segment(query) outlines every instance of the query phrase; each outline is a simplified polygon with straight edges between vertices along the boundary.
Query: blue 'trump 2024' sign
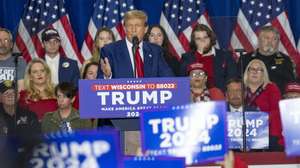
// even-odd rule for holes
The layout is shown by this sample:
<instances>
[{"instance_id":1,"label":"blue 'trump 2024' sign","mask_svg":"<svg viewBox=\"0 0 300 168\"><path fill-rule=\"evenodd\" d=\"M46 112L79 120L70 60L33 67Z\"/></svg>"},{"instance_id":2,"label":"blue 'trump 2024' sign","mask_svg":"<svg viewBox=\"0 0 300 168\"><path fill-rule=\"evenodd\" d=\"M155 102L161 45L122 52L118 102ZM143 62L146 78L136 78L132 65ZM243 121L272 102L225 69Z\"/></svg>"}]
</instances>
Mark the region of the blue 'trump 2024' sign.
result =
<instances>
[{"instance_id":1,"label":"blue 'trump 2024' sign","mask_svg":"<svg viewBox=\"0 0 300 168\"><path fill-rule=\"evenodd\" d=\"M269 117L268 113L264 112L260 112L254 111L256 112L245 112L246 122L246 148L249 149L267 149L269 146ZM243 132L242 128L243 122L243 114L240 112L228 112L227 114L228 128L228 138L229 148L232 149L242 149L243 145Z\"/></svg>"},{"instance_id":2,"label":"blue 'trump 2024' sign","mask_svg":"<svg viewBox=\"0 0 300 168\"><path fill-rule=\"evenodd\" d=\"M285 138L285 152L286 152L288 156L300 156L300 136L299 132L300 124L300 110L299 106L300 102L300 98L296 98L298 99L292 99L282 100L279 102L281 118L282 122L284 138Z\"/></svg>"},{"instance_id":3,"label":"blue 'trump 2024' sign","mask_svg":"<svg viewBox=\"0 0 300 168\"><path fill-rule=\"evenodd\" d=\"M120 150L119 143L118 132L112 129L96 131L84 131L69 133L62 133L48 134L48 135L43 142L35 147L32 156L28 162L28 167L37 167L41 168L56 167L73 167L112 168L118 168L120 164Z\"/></svg>"},{"instance_id":4,"label":"blue 'trump 2024' sign","mask_svg":"<svg viewBox=\"0 0 300 168\"><path fill-rule=\"evenodd\" d=\"M168 108L170 106L186 104L190 101L190 79L186 77L187 78L142 78L120 79L98 80L79 80L79 88L80 114L81 118L116 118L139 117L139 112L144 111L155 111Z\"/></svg>"},{"instance_id":5,"label":"blue 'trump 2024' sign","mask_svg":"<svg viewBox=\"0 0 300 168\"><path fill-rule=\"evenodd\" d=\"M144 151L147 151L150 155L159 156L157 155L168 156L172 156L185 157L187 165L188 164L222 159L227 150L227 137L226 114L226 107L225 102L208 102L182 106L178 106L178 108L172 110L161 112L142 112L141 117L142 145Z\"/></svg>"}]
</instances>

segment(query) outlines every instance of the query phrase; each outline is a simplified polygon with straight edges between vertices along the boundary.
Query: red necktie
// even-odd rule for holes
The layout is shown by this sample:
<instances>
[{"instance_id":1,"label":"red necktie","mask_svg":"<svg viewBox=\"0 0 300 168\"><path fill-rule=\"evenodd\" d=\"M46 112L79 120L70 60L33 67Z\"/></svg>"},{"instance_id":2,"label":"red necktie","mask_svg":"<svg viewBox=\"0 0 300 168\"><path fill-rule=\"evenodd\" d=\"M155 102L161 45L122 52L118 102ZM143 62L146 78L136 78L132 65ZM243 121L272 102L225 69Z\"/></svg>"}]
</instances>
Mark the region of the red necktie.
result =
<instances>
[{"instance_id":1,"label":"red necktie","mask_svg":"<svg viewBox=\"0 0 300 168\"><path fill-rule=\"evenodd\" d=\"M136 77L144 77L144 64L141 58L141 56L139 52L139 47L138 47L135 53L135 58L134 56L135 61L136 71Z\"/></svg>"}]
</instances>

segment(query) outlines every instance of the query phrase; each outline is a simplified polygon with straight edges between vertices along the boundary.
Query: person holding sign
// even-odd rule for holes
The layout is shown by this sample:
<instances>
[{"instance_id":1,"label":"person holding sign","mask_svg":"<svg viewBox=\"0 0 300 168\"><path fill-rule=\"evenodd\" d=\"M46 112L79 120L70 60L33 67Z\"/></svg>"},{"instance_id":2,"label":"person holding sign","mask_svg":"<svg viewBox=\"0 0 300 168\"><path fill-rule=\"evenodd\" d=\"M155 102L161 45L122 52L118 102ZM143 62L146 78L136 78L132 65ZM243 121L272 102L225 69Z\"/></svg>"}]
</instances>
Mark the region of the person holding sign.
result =
<instances>
[{"instance_id":1,"label":"person holding sign","mask_svg":"<svg viewBox=\"0 0 300 168\"><path fill-rule=\"evenodd\" d=\"M197 102L215 100L225 100L224 95L221 90L215 87L209 88L208 90L207 85L207 70L204 65L205 64L199 63L194 63L189 65L187 71L189 75L191 78L191 96L192 102Z\"/></svg>"},{"instance_id":2,"label":"person holding sign","mask_svg":"<svg viewBox=\"0 0 300 168\"><path fill-rule=\"evenodd\" d=\"M105 46L101 49L101 57L100 61L101 65L101 71L99 71L99 78L118 78L151 77L163 77L174 76L171 70L166 62L163 57L163 52L162 48L154 44L147 42L143 41L143 38L147 30L147 15L142 11L136 10L132 10L127 12L124 16L124 23L126 35L126 39L109 44Z\"/></svg>"},{"instance_id":3,"label":"person holding sign","mask_svg":"<svg viewBox=\"0 0 300 168\"><path fill-rule=\"evenodd\" d=\"M58 107L57 111L46 113L42 121L42 132L46 133L51 132L59 131L60 130L66 132L71 132L77 129L92 128L92 124L90 120L86 120L80 119L79 112L75 109L72 106L72 102L74 101L74 97L76 93L76 88L71 84L73 83L64 82L59 84L58 84L55 89L55 94L57 98Z\"/></svg>"},{"instance_id":4,"label":"person holding sign","mask_svg":"<svg viewBox=\"0 0 300 168\"><path fill-rule=\"evenodd\" d=\"M245 94L245 105L248 106L257 108L261 111L268 112L269 114L270 131L270 135L269 146L270 150L274 151L283 150L283 144L282 129L279 111L279 101L281 98L281 94L279 89L276 84L272 83L270 81L267 69L265 65L261 60L257 59L252 59L254 60L250 61L245 70L243 81L244 81L246 91Z\"/></svg>"}]
</instances>

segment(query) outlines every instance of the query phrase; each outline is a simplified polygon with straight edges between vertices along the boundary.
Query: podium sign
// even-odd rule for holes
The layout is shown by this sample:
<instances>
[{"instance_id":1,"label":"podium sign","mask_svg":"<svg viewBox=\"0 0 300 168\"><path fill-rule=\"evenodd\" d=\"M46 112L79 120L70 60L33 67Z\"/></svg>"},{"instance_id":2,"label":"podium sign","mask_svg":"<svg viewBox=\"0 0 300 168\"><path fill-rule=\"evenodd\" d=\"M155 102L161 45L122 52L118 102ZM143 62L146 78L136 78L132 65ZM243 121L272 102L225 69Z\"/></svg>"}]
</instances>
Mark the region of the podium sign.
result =
<instances>
[{"instance_id":1,"label":"podium sign","mask_svg":"<svg viewBox=\"0 0 300 168\"><path fill-rule=\"evenodd\" d=\"M246 122L246 148L249 149L268 149L269 147L269 118L268 113L264 112L245 112ZM243 141L243 134L242 129L243 121L243 117L241 112L229 112L227 113L228 131L228 140L229 148L232 149L242 149Z\"/></svg>"},{"instance_id":2,"label":"podium sign","mask_svg":"<svg viewBox=\"0 0 300 168\"><path fill-rule=\"evenodd\" d=\"M118 168L120 163L120 151L118 135L116 131L109 129L110 130L92 131L85 131L70 133L62 133L48 134L48 135L43 142L35 147L31 158L30 159L27 167L89 167L114 168Z\"/></svg>"},{"instance_id":3,"label":"podium sign","mask_svg":"<svg viewBox=\"0 0 300 168\"><path fill-rule=\"evenodd\" d=\"M226 110L225 102L215 102L207 102L194 104L183 106L179 106L168 111L160 112L142 112L141 117L142 145L144 151L153 156L168 156L185 157L187 164L197 163L222 159L227 150L227 141Z\"/></svg>"},{"instance_id":4,"label":"podium sign","mask_svg":"<svg viewBox=\"0 0 300 168\"><path fill-rule=\"evenodd\" d=\"M300 102L300 98L296 98L298 99L292 99L282 100L279 102L281 118L282 122L283 129L283 133L285 140L285 151L288 156L300 156L300 136L299 132L300 124L300 110L299 106Z\"/></svg>"},{"instance_id":5,"label":"podium sign","mask_svg":"<svg viewBox=\"0 0 300 168\"><path fill-rule=\"evenodd\" d=\"M185 168L185 160L184 158L166 157L162 157L144 156L139 156L135 157L128 157L124 158L124 168Z\"/></svg>"},{"instance_id":6,"label":"podium sign","mask_svg":"<svg viewBox=\"0 0 300 168\"><path fill-rule=\"evenodd\" d=\"M134 78L130 79L88 80L80 80L79 82L80 118L124 118L139 117L139 113L142 111L155 111L165 109L171 106L173 106L190 103L190 78L187 77L183 78Z\"/></svg>"}]
</instances>

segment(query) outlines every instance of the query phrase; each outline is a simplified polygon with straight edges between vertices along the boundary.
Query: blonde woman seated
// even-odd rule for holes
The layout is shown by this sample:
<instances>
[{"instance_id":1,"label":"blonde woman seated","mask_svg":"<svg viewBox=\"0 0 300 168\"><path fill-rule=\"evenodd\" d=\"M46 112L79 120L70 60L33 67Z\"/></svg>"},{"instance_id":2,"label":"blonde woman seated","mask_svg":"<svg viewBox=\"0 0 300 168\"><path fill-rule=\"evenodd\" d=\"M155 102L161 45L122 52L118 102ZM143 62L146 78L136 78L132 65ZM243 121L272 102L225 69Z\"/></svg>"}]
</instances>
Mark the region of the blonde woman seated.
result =
<instances>
[{"instance_id":1,"label":"blonde woman seated","mask_svg":"<svg viewBox=\"0 0 300 168\"><path fill-rule=\"evenodd\" d=\"M44 117L42 121L42 132L46 133L51 132L61 131L66 132L71 132L75 130L88 128L92 128L92 124L90 120L88 120L80 119L79 111L72 107L72 103L73 103L76 92L76 88L74 87L72 83L67 82L63 82L63 83L58 84L55 89L55 94L57 98L58 108L58 109L52 112L47 113Z\"/></svg>"},{"instance_id":2,"label":"blonde woman seated","mask_svg":"<svg viewBox=\"0 0 300 168\"><path fill-rule=\"evenodd\" d=\"M270 147L271 150L281 150L283 147L283 138L281 134L282 130L281 124L280 120L279 107L278 103L281 98L281 94L279 89L276 84L271 82L269 79L268 73L265 64L261 60L257 59L252 59L254 60L250 61L245 70L243 79L245 86L246 91L245 96L245 100L246 106L255 108L262 111L269 113Z\"/></svg>"},{"instance_id":3,"label":"blonde woman seated","mask_svg":"<svg viewBox=\"0 0 300 168\"><path fill-rule=\"evenodd\" d=\"M25 90L21 91L20 93L20 97L19 102L20 106L29 110L30 111L35 112L38 117L39 121L41 120L46 112L53 111L57 109L57 102L54 94L54 90L51 78L51 74L50 70L48 66L42 59L36 58L35 57L28 65L25 74L24 80L25 86Z\"/></svg>"},{"instance_id":4,"label":"blonde woman seated","mask_svg":"<svg viewBox=\"0 0 300 168\"><path fill-rule=\"evenodd\" d=\"M223 94L221 90L215 87L209 88L207 86L207 70L204 64L196 62L197 63L190 64L187 69L187 72L191 78L191 83L190 81L191 89L191 96L192 102L198 102L214 100L225 100L224 94Z\"/></svg>"}]
</instances>

